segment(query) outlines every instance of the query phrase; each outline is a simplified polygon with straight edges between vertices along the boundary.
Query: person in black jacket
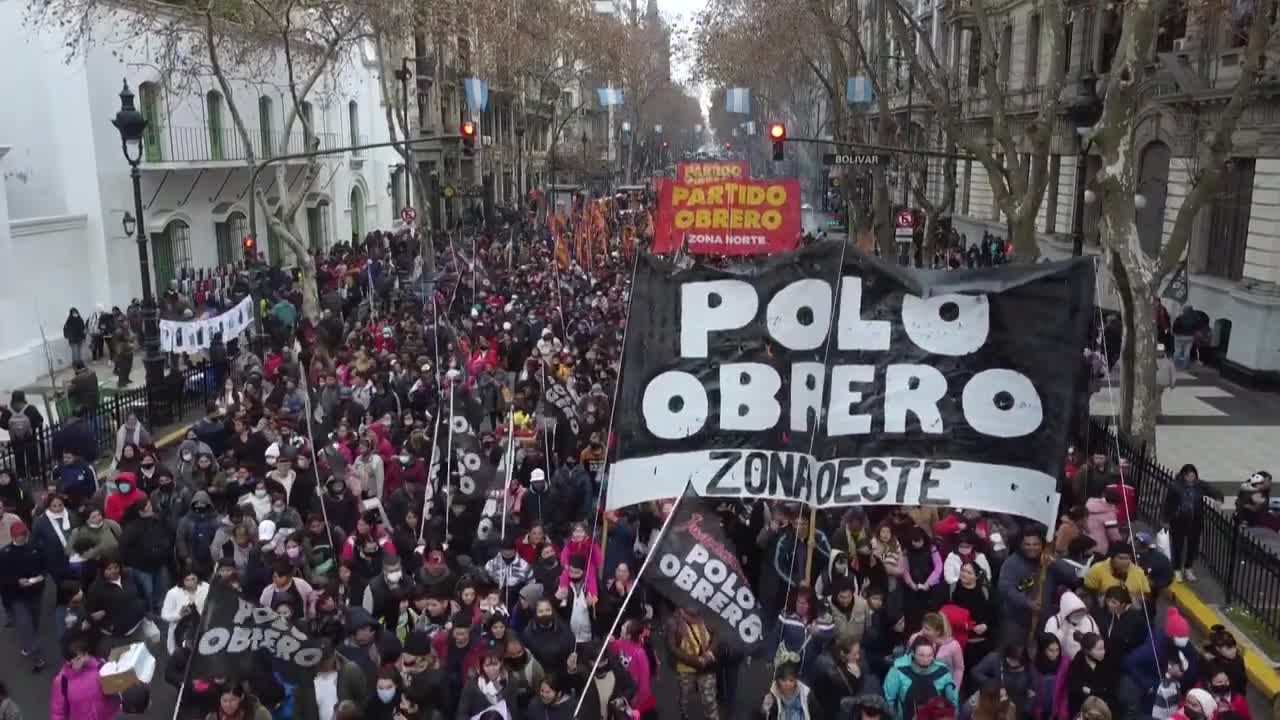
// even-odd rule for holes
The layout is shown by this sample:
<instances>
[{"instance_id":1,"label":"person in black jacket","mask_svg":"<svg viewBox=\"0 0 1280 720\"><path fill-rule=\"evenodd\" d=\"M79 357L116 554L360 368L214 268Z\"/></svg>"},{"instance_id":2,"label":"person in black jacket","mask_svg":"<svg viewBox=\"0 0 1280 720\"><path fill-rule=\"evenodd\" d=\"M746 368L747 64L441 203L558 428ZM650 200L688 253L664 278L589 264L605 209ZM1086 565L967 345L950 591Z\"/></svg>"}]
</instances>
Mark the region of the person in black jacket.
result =
<instances>
[{"instance_id":1,"label":"person in black jacket","mask_svg":"<svg viewBox=\"0 0 1280 720\"><path fill-rule=\"evenodd\" d=\"M42 655L39 630L46 575L50 572L44 556L36 545L30 541L30 536L27 526L19 520L10 527L11 544L0 549L0 592L3 596L5 606L12 614L23 654L31 658L33 671L38 673L44 669L45 662Z\"/></svg>"},{"instance_id":2,"label":"person in black jacket","mask_svg":"<svg viewBox=\"0 0 1280 720\"><path fill-rule=\"evenodd\" d=\"M517 709L518 684L508 673L499 655L494 653L486 653L480 663L480 673L475 677L467 680L460 696L456 716L465 720L482 714L501 705L505 705L509 714ZM584 717L587 710L584 705Z\"/></svg>"},{"instance_id":3,"label":"person in black jacket","mask_svg":"<svg viewBox=\"0 0 1280 720\"><path fill-rule=\"evenodd\" d=\"M845 637L840 639L816 661L812 689L818 703L824 708L833 709L841 707L843 701L865 694L877 693L881 691L880 681L871 672L859 642L851 637Z\"/></svg>"},{"instance_id":4,"label":"person in black jacket","mask_svg":"<svg viewBox=\"0 0 1280 720\"><path fill-rule=\"evenodd\" d=\"M23 390L13 390L9 405L0 404L0 428L9 432L10 445L14 458L14 468L19 479L34 479L43 473L40 458L41 443L39 433L44 424L44 419L38 409L27 403Z\"/></svg>"},{"instance_id":5,"label":"person in black jacket","mask_svg":"<svg viewBox=\"0 0 1280 720\"><path fill-rule=\"evenodd\" d=\"M1147 619L1141 610L1133 605L1131 595L1128 589L1120 584L1107 589L1103 596L1103 601L1092 613L1102 636L1107 643L1109 653L1115 657L1125 657L1132 651L1147 640L1148 632Z\"/></svg>"},{"instance_id":6,"label":"person in black jacket","mask_svg":"<svg viewBox=\"0 0 1280 720\"><path fill-rule=\"evenodd\" d=\"M527 626L521 636L526 647L544 668L564 668L575 647L575 638L567 623L557 615L551 599L543 598L536 603L534 621Z\"/></svg>"},{"instance_id":7,"label":"person in black jacket","mask_svg":"<svg viewBox=\"0 0 1280 720\"><path fill-rule=\"evenodd\" d=\"M106 657L111 649L144 639L150 639L159 634L147 618L147 603L141 587L125 569L119 557L107 557L102 561L101 570L85 596L85 607L90 619L101 631L104 637L97 656Z\"/></svg>"},{"instance_id":8,"label":"person in black jacket","mask_svg":"<svg viewBox=\"0 0 1280 720\"><path fill-rule=\"evenodd\" d=\"M1117 691L1119 678L1113 663L1109 661L1106 644L1102 637L1093 633L1087 633L1077 638L1081 648L1069 664L1066 678L1067 686L1066 690L1067 712L1066 717L1077 717L1085 699L1092 696L1103 700L1111 707L1117 707L1118 697Z\"/></svg>"},{"instance_id":9,"label":"person in black jacket","mask_svg":"<svg viewBox=\"0 0 1280 720\"><path fill-rule=\"evenodd\" d=\"M82 363L84 344L86 337L86 327L85 322L76 308L72 307L63 325L63 335L70 347L73 363Z\"/></svg>"},{"instance_id":10,"label":"person in black jacket","mask_svg":"<svg viewBox=\"0 0 1280 720\"><path fill-rule=\"evenodd\" d=\"M624 705L629 708L634 699L637 687L635 680L623 666L616 653L606 649L603 658L590 677L586 677L583 692L585 696L579 717L588 720L607 720L612 714L601 715L601 706L608 707L611 711ZM584 673L591 672L593 663L600 654L602 647L601 641L594 640L582 645L579 654L578 669ZM607 699L600 696L602 688L610 688L610 694Z\"/></svg>"},{"instance_id":11,"label":"person in black jacket","mask_svg":"<svg viewBox=\"0 0 1280 720\"><path fill-rule=\"evenodd\" d=\"M169 560L173 555L174 533L157 514L152 501L148 499L134 504L125 513L120 544L121 557L135 580L144 592L151 613L158 615L165 595L172 584L169 578Z\"/></svg>"},{"instance_id":12,"label":"person in black jacket","mask_svg":"<svg viewBox=\"0 0 1280 720\"><path fill-rule=\"evenodd\" d=\"M1192 567L1197 557L1206 508L1203 498L1212 498L1221 502L1224 496L1211 485L1199 478L1198 471L1194 465L1186 464L1179 471L1178 482L1171 484L1162 507L1161 520L1170 533L1172 556L1176 580L1181 581L1185 575L1187 582L1195 582L1196 578Z\"/></svg>"}]
</instances>

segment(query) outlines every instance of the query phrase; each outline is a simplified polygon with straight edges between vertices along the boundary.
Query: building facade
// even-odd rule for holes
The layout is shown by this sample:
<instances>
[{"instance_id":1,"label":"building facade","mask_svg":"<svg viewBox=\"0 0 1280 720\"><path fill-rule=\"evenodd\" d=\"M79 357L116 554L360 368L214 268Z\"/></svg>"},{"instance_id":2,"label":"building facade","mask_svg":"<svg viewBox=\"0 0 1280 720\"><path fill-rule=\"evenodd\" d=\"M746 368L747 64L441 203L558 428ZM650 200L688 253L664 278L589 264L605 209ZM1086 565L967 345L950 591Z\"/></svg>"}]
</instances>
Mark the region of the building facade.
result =
<instances>
[{"instance_id":1,"label":"building facade","mask_svg":"<svg viewBox=\"0 0 1280 720\"><path fill-rule=\"evenodd\" d=\"M1225 185L1198 215L1188 253L1189 304L1209 315L1218 345L1226 345L1223 374L1256 386L1280 389L1280 121L1280 103L1272 82L1264 83L1238 125ZM1154 251L1166 242L1179 208L1200 174L1194 149L1213 128L1239 74L1251 5L1237 3L1220 17L1199 20L1174 12L1157 26L1152 56L1141 81L1139 117L1135 133L1140 196L1136 225L1143 246ZM1048 187L1036 222L1042 255L1055 259L1070 256L1080 139L1065 112L1081 91L1082 78L1095 77L1102 88L1120 39L1121 19L1111 6L1073 5L1064 37L1068 47L1062 109L1051 150ZM997 7L998 72L1008 87L1006 106L1016 138L1039 110L1052 57L1040 10L1032 3L1017 1ZM943 0L921 0L917 14L932 38L936 55L949 66L965 126L981 136L990 133L991 108L980 75L981 40L971 20ZM987 231L1005 237L1005 224L993 202L987 173L977 162L959 161L956 170L955 225L971 242ZM941 146L940 130L931 119L927 100L917 88L909 111L914 130ZM1087 201L1082 208L1086 253L1099 252L1098 206ZM897 112L906 114L909 83L898 77L892 99ZM1105 268L1099 274L1101 304L1118 306ZM941 198L941 160L930 166L928 194ZM1092 154L1085 159L1086 184L1100 169L1100 158ZM1166 305L1175 316L1181 307L1166 299Z\"/></svg>"},{"instance_id":2,"label":"building facade","mask_svg":"<svg viewBox=\"0 0 1280 720\"><path fill-rule=\"evenodd\" d=\"M0 387L21 387L47 372L46 339L55 368L70 360L60 332L70 306L89 316L97 305L123 307L142 295L137 242L123 230L123 216L134 212L133 192L119 134L110 121L119 109L122 78L128 83L148 121L141 164L143 206L153 289L162 290L185 271L208 269L240 260L252 196L246 148L232 121L228 101L213 77L191 77L180 89L166 85L149 45L127 46L114 34L131 24L104 19L92 35L100 40L67 63L64 37L27 26L24 3L0 2L0 85L9 97L23 100L0 111L0 166L5 180L0 209L0 317ZM313 139L298 124L287 138L282 129L291 103L282 61L265 75L230 66L231 90L259 161L303 150L315 141L328 150L388 140L376 70L358 50L323 77L301 108L311 119ZM389 149L326 155L297 220L311 247L321 248L394 225L391 176L398 157ZM291 264L292 255L259 216L257 248L279 263ZM284 160L292 190L299 191L303 162ZM275 208L274 174L263 172L257 181Z\"/></svg>"}]
</instances>

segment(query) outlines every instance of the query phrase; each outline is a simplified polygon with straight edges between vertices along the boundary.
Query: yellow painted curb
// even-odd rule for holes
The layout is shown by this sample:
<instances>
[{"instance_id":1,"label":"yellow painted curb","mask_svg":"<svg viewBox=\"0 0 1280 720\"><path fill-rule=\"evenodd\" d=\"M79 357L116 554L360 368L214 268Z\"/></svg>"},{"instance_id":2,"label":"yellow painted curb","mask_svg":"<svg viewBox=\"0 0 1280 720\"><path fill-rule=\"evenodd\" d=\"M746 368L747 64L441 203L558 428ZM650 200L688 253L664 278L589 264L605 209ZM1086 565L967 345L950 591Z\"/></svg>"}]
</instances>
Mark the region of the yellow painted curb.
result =
<instances>
[{"instance_id":1,"label":"yellow painted curb","mask_svg":"<svg viewBox=\"0 0 1280 720\"><path fill-rule=\"evenodd\" d=\"M182 442L188 430L194 426L194 424L186 424L160 438L156 443L156 447L162 450Z\"/></svg>"},{"instance_id":2,"label":"yellow painted curb","mask_svg":"<svg viewBox=\"0 0 1280 720\"><path fill-rule=\"evenodd\" d=\"M1226 619L1202 601L1186 583L1176 581L1172 587L1173 600L1186 617L1197 626L1201 633L1207 634L1213 625L1226 624ZM1280 674L1254 650L1247 648L1242 644L1247 675L1251 684L1270 702L1280 699Z\"/></svg>"}]
</instances>

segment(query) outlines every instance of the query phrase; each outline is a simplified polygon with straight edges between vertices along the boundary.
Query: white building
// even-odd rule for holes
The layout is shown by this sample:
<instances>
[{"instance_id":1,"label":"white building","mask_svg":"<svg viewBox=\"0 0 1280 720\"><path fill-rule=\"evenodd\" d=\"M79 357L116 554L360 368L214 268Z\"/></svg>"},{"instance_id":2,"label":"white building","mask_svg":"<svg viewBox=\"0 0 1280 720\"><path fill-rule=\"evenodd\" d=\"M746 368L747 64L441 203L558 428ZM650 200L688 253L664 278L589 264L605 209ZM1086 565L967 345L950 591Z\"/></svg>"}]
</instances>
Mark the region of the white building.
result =
<instances>
[{"instance_id":1,"label":"white building","mask_svg":"<svg viewBox=\"0 0 1280 720\"><path fill-rule=\"evenodd\" d=\"M163 288L182 269L208 269L240 259L251 197L246 152L214 77L196 77L181 90L166 88L146 45L133 49L111 42L113 27L95 28L97 43L68 64L62 35L35 31L25 23L26 2L0 1L0 96L11 100L0 112L0 170L5 181L0 206L0 388L21 387L47 371L41 330L51 343L55 365L66 365L70 355L60 331L71 306L87 317L98 304L123 307L142 294L137 243L123 232L122 218L135 210L129 171L112 119L119 108L122 79L127 81L149 122L142 164L142 196L154 287ZM391 228L398 209L393 207L391 173L400 160L391 148L326 157L298 219L313 246L325 247L378 228ZM360 57L351 57L319 82L304 105L321 146L328 149L389 140L376 70ZM281 133L290 101L282 62L278 70L260 78L228 67L235 101L249 129L258 159L300 151L306 144L300 124L287 139ZM267 232L267 224L259 217L259 250L288 263L287 248ZM301 161L288 163L288 176L296 192L302 169ZM263 172L257 182L274 198L272 173Z\"/></svg>"}]
</instances>

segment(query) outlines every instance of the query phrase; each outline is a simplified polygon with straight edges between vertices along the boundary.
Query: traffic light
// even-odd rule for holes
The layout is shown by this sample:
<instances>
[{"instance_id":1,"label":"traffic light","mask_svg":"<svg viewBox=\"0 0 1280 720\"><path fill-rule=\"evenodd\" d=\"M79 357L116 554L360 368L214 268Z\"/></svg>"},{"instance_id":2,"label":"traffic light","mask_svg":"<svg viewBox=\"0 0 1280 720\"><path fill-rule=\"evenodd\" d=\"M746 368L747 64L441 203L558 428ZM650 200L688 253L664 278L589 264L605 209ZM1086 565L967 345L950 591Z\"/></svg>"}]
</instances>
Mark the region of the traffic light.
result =
<instances>
[{"instance_id":1,"label":"traffic light","mask_svg":"<svg viewBox=\"0 0 1280 720\"><path fill-rule=\"evenodd\" d=\"M476 124L471 121L464 121L461 126L461 133L463 148L463 155L469 157L474 155L476 131Z\"/></svg>"},{"instance_id":2,"label":"traffic light","mask_svg":"<svg viewBox=\"0 0 1280 720\"><path fill-rule=\"evenodd\" d=\"M769 128L769 136L772 142L773 150L772 156L775 162L782 161L785 159L785 147L786 133L785 126L780 123L772 123Z\"/></svg>"},{"instance_id":3,"label":"traffic light","mask_svg":"<svg viewBox=\"0 0 1280 720\"><path fill-rule=\"evenodd\" d=\"M254 257L256 249L256 242L252 234L246 234L242 240L243 257L250 258Z\"/></svg>"}]
</instances>

